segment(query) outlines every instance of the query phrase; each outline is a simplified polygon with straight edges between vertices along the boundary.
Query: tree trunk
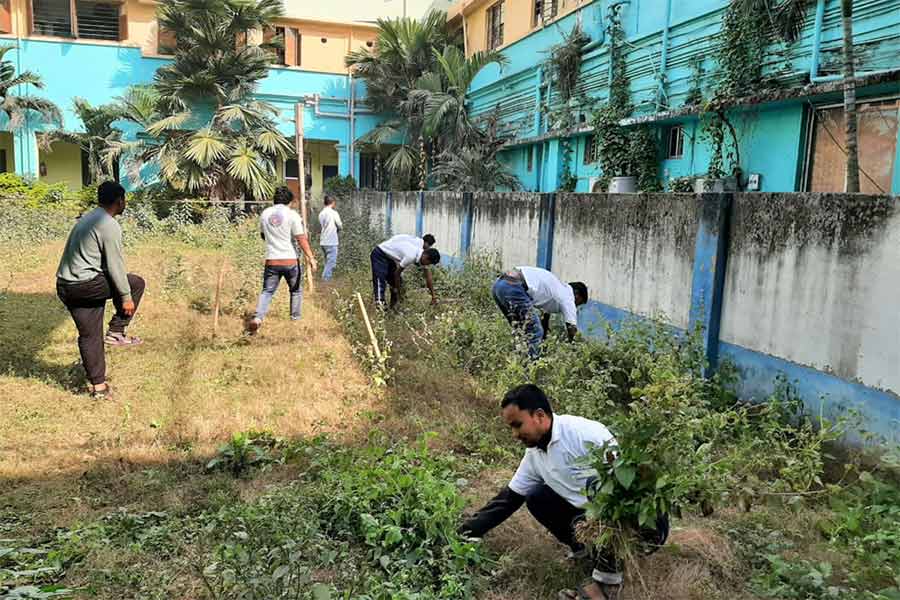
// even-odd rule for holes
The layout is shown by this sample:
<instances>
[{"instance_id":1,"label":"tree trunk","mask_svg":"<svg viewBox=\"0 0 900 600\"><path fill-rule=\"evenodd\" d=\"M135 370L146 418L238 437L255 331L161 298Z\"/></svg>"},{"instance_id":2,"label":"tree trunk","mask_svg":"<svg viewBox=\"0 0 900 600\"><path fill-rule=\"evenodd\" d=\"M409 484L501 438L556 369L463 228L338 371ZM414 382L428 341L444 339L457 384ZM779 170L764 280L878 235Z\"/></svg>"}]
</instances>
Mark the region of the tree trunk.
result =
<instances>
[{"instance_id":1,"label":"tree trunk","mask_svg":"<svg viewBox=\"0 0 900 600\"><path fill-rule=\"evenodd\" d=\"M857 116L852 22L853 13L852 0L842 0L843 44L844 111L846 140L846 193L860 193L860 171L858 149L858 139Z\"/></svg>"}]
</instances>

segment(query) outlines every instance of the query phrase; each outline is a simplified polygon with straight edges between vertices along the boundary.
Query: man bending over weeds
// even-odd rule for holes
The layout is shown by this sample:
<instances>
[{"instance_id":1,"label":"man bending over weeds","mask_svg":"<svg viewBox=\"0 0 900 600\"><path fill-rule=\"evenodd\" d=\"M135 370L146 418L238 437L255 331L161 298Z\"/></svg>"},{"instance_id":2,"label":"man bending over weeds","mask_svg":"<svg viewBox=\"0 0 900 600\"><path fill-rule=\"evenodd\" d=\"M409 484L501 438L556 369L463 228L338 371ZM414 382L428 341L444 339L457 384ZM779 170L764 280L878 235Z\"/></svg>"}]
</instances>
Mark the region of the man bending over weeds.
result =
<instances>
[{"instance_id":1,"label":"man bending over weeds","mask_svg":"<svg viewBox=\"0 0 900 600\"><path fill-rule=\"evenodd\" d=\"M585 283L575 282L565 285L551 272L543 268L522 266L508 271L499 276L492 289L492 294L496 304L514 329L523 331L528 345L528 354L534 359L539 353L541 344L548 334L550 315L556 313L562 314L565 321L568 338L571 342L577 334L577 307L588 302L588 291ZM539 320L535 310L539 310L541 315Z\"/></svg>"},{"instance_id":2,"label":"man bending over weeds","mask_svg":"<svg viewBox=\"0 0 900 600\"><path fill-rule=\"evenodd\" d=\"M373 285L373 296L377 305L384 307L387 288L391 289L390 307L395 308L400 298L403 270L412 265L424 267L438 264L441 259L440 253L433 247L435 239L430 233L421 238L409 235L401 234L392 237L374 248L370 256ZM427 268L425 272L426 284L432 297L432 306L437 303L431 271Z\"/></svg>"},{"instance_id":3,"label":"man bending over weeds","mask_svg":"<svg viewBox=\"0 0 900 600\"><path fill-rule=\"evenodd\" d=\"M576 416L554 414L546 395L538 386L528 384L516 387L508 392L501 403L502 417L512 430L515 437L526 446L525 454L509 485L465 522L460 528L460 533L477 539L503 522L525 504L532 515L559 541L569 547L572 559L589 558L592 565L591 578L572 590L560 592L560 598L616 600L623 581L623 562L608 548L587 547L576 539L575 525L584 519L588 495L601 484L597 471L587 463L588 456L595 447L615 448L616 441L611 432L601 423ZM640 531L641 542L650 548L659 548L667 539L669 528L668 518L662 517L653 528Z\"/></svg>"}]
</instances>

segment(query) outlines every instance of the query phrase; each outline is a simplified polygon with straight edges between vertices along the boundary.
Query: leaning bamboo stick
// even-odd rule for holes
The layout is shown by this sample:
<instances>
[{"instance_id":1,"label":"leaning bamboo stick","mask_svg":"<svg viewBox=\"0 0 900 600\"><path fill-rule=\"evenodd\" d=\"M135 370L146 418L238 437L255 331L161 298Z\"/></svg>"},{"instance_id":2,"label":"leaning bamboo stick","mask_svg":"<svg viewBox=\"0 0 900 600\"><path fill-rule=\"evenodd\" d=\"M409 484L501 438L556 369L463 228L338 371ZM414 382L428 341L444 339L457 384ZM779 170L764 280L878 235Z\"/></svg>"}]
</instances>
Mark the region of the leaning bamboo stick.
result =
<instances>
[{"instance_id":1,"label":"leaning bamboo stick","mask_svg":"<svg viewBox=\"0 0 900 600\"><path fill-rule=\"evenodd\" d=\"M223 284L226 263L226 259L223 258L218 274L216 287L215 290L215 294L213 312L213 337L215 338L218 332L219 318L221 302L221 292Z\"/></svg>"},{"instance_id":2,"label":"leaning bamboo stick","mask_svg":"<svg viewBox=\"0 0 900 600\"><path fill-rule=\"evenodd\" d=\"M381 360L382 356L378 342L371 325L369 317L361 295L358 291L356 295L359 306L371 341L373 346L376 357Z\"/></svg>"}]
</instances>

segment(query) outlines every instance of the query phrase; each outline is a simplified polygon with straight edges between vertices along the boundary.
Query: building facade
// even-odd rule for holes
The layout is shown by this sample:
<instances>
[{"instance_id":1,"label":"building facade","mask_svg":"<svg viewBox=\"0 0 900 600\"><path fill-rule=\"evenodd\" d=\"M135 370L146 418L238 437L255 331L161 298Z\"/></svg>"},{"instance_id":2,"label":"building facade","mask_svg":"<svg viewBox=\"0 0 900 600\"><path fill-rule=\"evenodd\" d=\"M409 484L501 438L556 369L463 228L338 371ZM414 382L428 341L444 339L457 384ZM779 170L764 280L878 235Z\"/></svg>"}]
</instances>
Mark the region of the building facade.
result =
<instances>
[{"instance_id":1,"label":"building facade","mask_svg":"<svg viewBox=\"0 0 900 600\"><path fill-rule=\"evenodd\" d=\"M599 177L592 113L610 96L611 19L618 21L623 35L621 47L633 110L622 126L648 125L656 143L658 180L667 190L675 178L704 175L708 171L713 148L708 131L708 103L722 82L722 59L729 51L722 31L729 0L465 0L454 5L448 13L449 24L463 33L467 55L485 49L499 49L509 58L506 66L490 65L481 72L469 90L469 107L474 116L496 113L512 138L501 158L519 178L525 190L552 192L574 177L576 192L596 190ZM740 170L739 189L766 191L843 191L844 185L841 0L811 0L803 29L793 44L770 38L760 59L764 83L757 89L744 89L727 111L728 126L725 153ZM855 0L853 21L858 87L861 190L868 193L900 193L900 145L897 138L900 104L900 0ZM562 133L554 128L551 115L561 107L560 94L545 63L551 48L560 44L577 24L589 38L582 51L576 101L569 101L575 122Z\"/></svg>"},{"instance_id":2,"label":"building facade","mask_svg":"<svg viewBox=\"0 0 900 600\"><path fill-rule=\"evenodd\" d=\"M130 86L152 82L156 69L169 60L166 31L160 31L156 17L157 4L152 0L6 0L0 4L0 43L15 45L18 49L6 56L14 62L17 74L29 70L41 76L45 88L22 90L52 101L64 111L64 130L82 131L82 124L72 111L72 100L78 96L95 105L107 103L124 94ZM321 191L324 179L335 175L372 176L367 157L356 150L353 142L376 125L378 118L364 107L364 86L349 74L343 62L348 51L372 45L378 31L374 22L324 20L304 7L302 2L287 2L284 17L261 36L283 34L286 48L259 87L258 97L281 108L280 130L292 140L295 134L295 106L303 104L307 187L315 194ZM48 126L32 120L13 132L0 132L0 169L49 181L67 183L71 189L79 189L89 178L79 147L65 143L54 143L49 150L39 149L36 136ZM278 166L281 175L293 189L299 188L297 161L291 160ZM347 9L333 14L352 14L353 1L337 1L335 7Z\"/></svg>"}]
</instances>

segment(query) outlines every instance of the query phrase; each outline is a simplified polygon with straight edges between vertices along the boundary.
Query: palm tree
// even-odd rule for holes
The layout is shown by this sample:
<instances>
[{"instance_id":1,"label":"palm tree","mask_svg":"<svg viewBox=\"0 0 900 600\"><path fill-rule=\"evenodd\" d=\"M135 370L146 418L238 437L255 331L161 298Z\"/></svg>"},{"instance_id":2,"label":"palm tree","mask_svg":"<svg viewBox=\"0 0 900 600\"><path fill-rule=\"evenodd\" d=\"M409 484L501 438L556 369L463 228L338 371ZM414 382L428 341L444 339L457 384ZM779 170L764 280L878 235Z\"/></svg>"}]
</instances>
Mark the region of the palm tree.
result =
<instances>
[{"instance_id":1,"label":"palm tree","mask_svg":"<svg viewBox=\"0 0 900 600\"><path fill-rule=\"evenodd\" d=\"M273 59L271 52L259 46L237 43L252 30L262 30L282 13L281 0L162 0L158 12L160 26L174 33L176 44L174 61L157 71L152 92L132 90L130 97L123 99L125 118L139 124L152 139L118 145L109 156L124 153L132 158L131 172L137 174L145 164L156 165L163 179L175 189L203 193L215 201L236 200L248 192L258 199L272 194L276 160L288 157L294 151L291 142L277 130L278 109L271 104L253 99L252 95Z\"/></svg>"},{"instance_id":2,"label":"palm tree","mask_svg":"<svg viewBox=\"0 0 900 600\"><path fill-rule=\"evenodd\" d=\"M470 191L495 191L499 189L513 191L521 190L521 185L517 177L508 170L499 160L497 155L509 138L499 133L500 117L495 110L486 119L483 129L478 129L478 143L458 148L448 148L438 155L432 174L437 190Z\"/></svg>"},{"instance_id":3,"label":"palm tree","mask_svg":"<svg viewBox=\"0 0 900 600\"><path fill-rule=\"evenodd\" d=\"M433 49L440 71L425 74L418 80L416 88L410 92L411 98L421 101L423 108L425 134L432 138L440 138L446 148L460 148L477 144L483 137L483 133L470 119L466 106L466 94L471 84L480 71L490 63L507 64L507 59L498 51L478 52L467 58L459 48L454 46L446 46L442 53Z\"/></svg>"},{"instance_id":4,"label":"palm tree","mask_svg":"<svg viewBox=\"0 0 900 600\"><path fill-rule=\"evenodd\" d=\"M69 132L59 129L49 132L45 137L46 145L55 141L69 142L80 147L87 157L91 181L95 183L105 180L118 178L115 162L106 160L110 149L118 144L122 137L122 132L112 124L122 117L122 107L116 103L93 106L86 100L76 97L73 101L73 109L84 125L85 132Z\"/></svg>"},{"instance_id":5,"label":"palm tree","mask_svg":"<svg viewBox=\"0 0 900 600\"><path fill-rule=\"evenodd\" d=\"M14 94L15 89L20 86L31 85L39 89L43 89L44 85L41 77L29 70L16 75L15 65L5 57L10 51L18 49L15 45L0 45L0 109L8 118L7 130L12 131L17 130L24 124L29 113L34 112L38 114L43 122L49 124L62 124L62 115L60 109L52 102L42 98L24 94Z\"/></svg>"},{"instance_id":6,"label":"palm tree","mask_svg":"<svg viewBox=\"0 0 900 600\"><path fill-rule=\"evenodd\" d=\"M380 19L378 36L372 49L365 48L349 53L345 61L354 74L366 83L368 105L377 112L395 115L361 138L361 144L372 146L378 150L387 145L391 146L384 166L394 179L409 182L426 180L428 159L439 151L430 137L425 134L423 97L410 94L427 74L439 72L438 55L454 41L447 34L445 13L433 10L420 21L408 18Z\"/></svg>"},{"instance_id":7,"label":"palm tree","mask_svg":"<svg viewBox=\"0 0 900 600\"><path fill-rule=\"evenodd\" d=\"M846 160L846 193L860 193L860 170L858 150L858 130L857 125L858 119L856 101L856 87L854 65L853 34L852 23L853 13L852 0L842 0L843 54L844 101Z\"/></svg>"}]
</instances>

